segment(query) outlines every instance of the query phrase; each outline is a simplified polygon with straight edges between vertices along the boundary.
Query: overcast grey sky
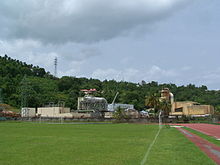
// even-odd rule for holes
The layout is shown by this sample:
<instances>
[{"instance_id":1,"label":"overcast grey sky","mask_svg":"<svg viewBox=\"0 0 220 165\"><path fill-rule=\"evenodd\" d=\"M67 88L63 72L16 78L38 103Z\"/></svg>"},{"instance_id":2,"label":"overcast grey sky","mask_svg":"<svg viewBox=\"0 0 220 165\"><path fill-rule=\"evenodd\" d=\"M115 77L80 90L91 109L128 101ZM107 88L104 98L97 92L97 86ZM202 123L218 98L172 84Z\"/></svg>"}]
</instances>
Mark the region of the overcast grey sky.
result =
<instances>
[{"instance_id":1,"label":"overcast grey sky","mask_svg":"<svg viewBox=\"0 0 220 165\"><path fill-rule=\"evenodd\" d=\"M53 62L55 57L58 57L58 71L59 77L66 75L80 77L89 77L101 79L111 79L138 82L142 80L148 81L157 81L161 83L175 83L178 85L185 85L191 83L195 84L199 86L203 84L208 86L209 89L220 89L220 6L220 0L106 0L1 0L0 5L0 55L7 54L12 57L44 68L52 73L54 72Z\"/></svg>"}]
</instances>

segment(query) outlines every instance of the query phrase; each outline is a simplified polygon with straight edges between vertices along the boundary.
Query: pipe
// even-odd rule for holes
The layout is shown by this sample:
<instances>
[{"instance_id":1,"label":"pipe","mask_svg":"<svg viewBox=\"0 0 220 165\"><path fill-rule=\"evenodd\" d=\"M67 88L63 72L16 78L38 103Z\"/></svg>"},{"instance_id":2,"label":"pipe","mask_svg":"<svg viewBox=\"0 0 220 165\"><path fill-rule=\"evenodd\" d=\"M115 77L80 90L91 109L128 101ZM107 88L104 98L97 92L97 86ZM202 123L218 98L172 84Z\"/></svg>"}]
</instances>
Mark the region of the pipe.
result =
<instances>
[{"instance_id":1,"label":"pipe","mask_svg":"<svg viewBox=\"0 0 220 165\"><path fill-rule=\"evenodd\" d=\"M173 93L170 92L169 94L170 96L170 98L171 106L174 102L174 97Z\"/></svg>"}]
</instances>

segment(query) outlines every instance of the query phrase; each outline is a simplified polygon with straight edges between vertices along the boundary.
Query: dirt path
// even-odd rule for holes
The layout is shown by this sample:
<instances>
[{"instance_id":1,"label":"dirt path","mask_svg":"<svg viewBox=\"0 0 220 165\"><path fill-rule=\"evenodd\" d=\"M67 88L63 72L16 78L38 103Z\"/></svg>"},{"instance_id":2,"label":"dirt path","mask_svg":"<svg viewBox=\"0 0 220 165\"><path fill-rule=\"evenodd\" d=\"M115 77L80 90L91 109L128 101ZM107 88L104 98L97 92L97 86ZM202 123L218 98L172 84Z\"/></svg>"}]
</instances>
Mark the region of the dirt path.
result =
<instances>
[{"instance_id":1,"label":"dirt path","mask_svg":"<svg viewBox=\"0 0 220 165\"><path fill-rule=\"evenodd\" d=\"M182 128L176 128L181 132L191 141L197 146L205 153L214 161L219 165L220 165L220 147L217 146L211 143L206 140L205 140L198 136Z\"/></svg>"},{"instance_id":2,"label":"dirt path","mask_svg":"<svg viewBox=\"0 0 220 165\"><path fill-rule=\"evenodd\" d=\"M220 125L206 124L176 124L179 125L184 126L200 132L207 135L212 136L218 139L220 139Z\"/></svg>"}]
</instances>

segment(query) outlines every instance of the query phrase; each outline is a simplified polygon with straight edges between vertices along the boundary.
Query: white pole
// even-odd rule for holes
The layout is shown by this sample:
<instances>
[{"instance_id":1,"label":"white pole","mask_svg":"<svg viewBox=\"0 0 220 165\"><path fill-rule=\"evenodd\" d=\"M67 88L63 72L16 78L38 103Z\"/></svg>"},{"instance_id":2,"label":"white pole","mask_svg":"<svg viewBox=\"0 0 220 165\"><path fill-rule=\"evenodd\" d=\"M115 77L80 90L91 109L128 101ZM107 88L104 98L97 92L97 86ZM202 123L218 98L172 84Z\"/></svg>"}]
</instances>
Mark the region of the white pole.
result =
<instances>
[{"instance_id":1,"label":"white pole","mask_svg":"<svg viewBox=\"0 0 220 165\"><path fill-rule=\"evenodd\" d=\"M160 109L159 116L159 128L157 134L156 134L154 139L148 148L146 153L143 159L140 164L141 165L145 165L147 161L149 154L157 139L161 131L162 127L162 122L161 118L162 112Z\"/></svg>"},{"instance_id":2,"label":"white pole","mask_svg":"<svg viewBox=\"0 0 220 165\"><path fill-rule=\"evenodd\" d=\"M159 116L159 129L163 128L162 127L162 121L161 114L162 116L162 111L160 109Z\"/></svg>"}]
</instances>

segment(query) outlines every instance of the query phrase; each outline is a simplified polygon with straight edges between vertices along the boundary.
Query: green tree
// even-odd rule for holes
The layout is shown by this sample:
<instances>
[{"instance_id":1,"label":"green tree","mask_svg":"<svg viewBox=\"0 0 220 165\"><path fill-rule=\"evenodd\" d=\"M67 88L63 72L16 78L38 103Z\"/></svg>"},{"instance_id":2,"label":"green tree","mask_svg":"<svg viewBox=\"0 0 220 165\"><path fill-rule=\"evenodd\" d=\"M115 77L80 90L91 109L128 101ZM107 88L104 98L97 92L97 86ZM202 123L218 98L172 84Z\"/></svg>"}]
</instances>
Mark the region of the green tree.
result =
<instances>
[{"instance_id":1,"label":"green tree","mask_svg":"<svg viewBox=\"0 0 220 165\"><path fill-rule=\"evenodd\" d=\"M151 95L146 98L145 105L150 108L153 108L156 113L157 113L160 107L160 102L159 97L155 94L153 94Z\"/></svg>"},{"instance_id":2,"label":"green tree","mask_svg":"<svg viewBox=\"0 0 220 165\"><path fill-rule=\"evenodd\" d=\"M161 102L160 100L159 106L162 111L163 111L165 116L168 116L170 111L171 111L171 106L170 102L166 100L162 100Z\"/></svg>"},{"instance_id":3,"label":"green tree","mask_svg":"<svg viewBox=\"0 0 220 165\"><path fill-rule=\"evenodd\" d=\"M116 122L121 122L125 119L127 119L127 115L125 113L124 109L123 109L119 107L118 107L116 111L114 112L113 116L116 120Z\"/></svg>"}]
</instances>

